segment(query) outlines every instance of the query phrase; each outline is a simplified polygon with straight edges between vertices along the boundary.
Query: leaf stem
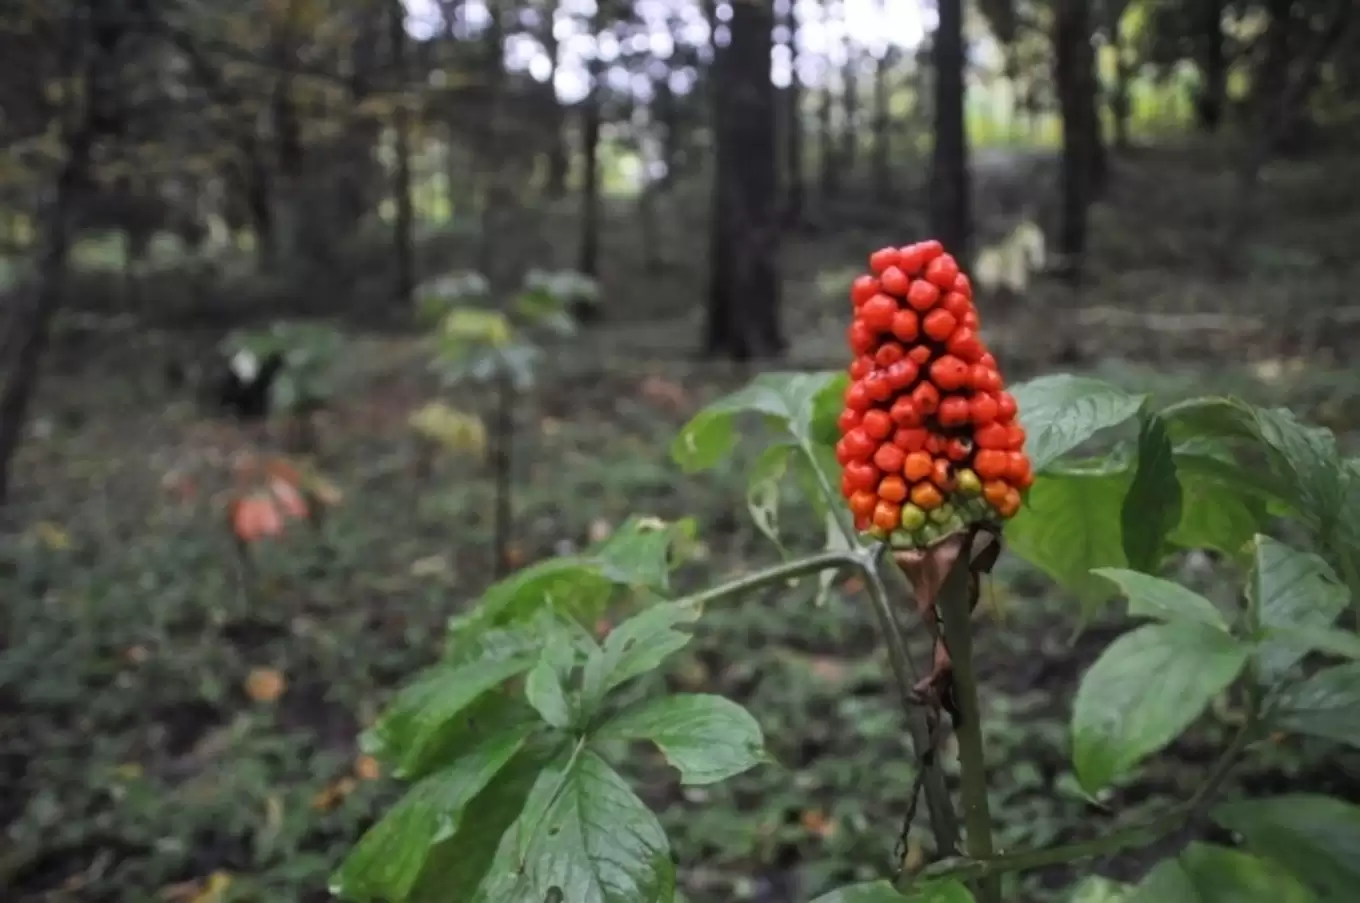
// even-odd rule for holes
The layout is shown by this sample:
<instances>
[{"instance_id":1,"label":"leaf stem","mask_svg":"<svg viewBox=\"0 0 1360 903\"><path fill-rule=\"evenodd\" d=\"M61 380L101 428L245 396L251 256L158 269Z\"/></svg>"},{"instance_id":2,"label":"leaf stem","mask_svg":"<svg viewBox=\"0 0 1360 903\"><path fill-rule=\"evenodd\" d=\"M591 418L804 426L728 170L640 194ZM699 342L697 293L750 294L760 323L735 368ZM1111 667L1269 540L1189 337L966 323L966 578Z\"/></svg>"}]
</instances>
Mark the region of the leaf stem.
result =
<instances>
[{"instance_id":1,"label":"leaf stem","mask_svg":"<svg viewBox=\"0 0 1360 903\"><path fill-rule=\"evenodd\" d=\"M961 857L935 862L898 883L898 888L905 891L916 882L948 878L963 881L998 878L1001 874L1070 863L1081 859L1112 854L1132 847L1145 846L1182 828L1191 821L1217 793L1244 751L1256 736L1259 725L1259 715L1253 711L1230 745L1216 761L1205 781L1189 800L1146 822L1087 841L981 858Z\"/></svg>"},{"instance_id":2,"label":"leaf stem","mask_svg":"<svg viewBox=\"0 0 1360 903\"><path fill-rule=\"evenodd\" d=\"M956 731L959 749L963 819L966 830L966 847L971 858L985 860L993 856L993 845L988 797L987 776L977 678L973 663L971 618L973 605L973 585L969 550L965 541L963 552L954 562L937 598L936 605L940 615L952 669L951 678L959 715ZM1002 903L1000 875L984 875L979 881L979 897L982 903Z\"/></svg>"},{"instance_id":3,"label":"leaf stem","mask_svg":"<svg viewBox=\"0 0 1360 903\"><path fill-rule=\"evenodd\" d=\"M723 602L772 584L818 573L827 570L851 567L864 568L862 556L852 550L833 550L781 563L753 572L686 597L683 601L700 605Z\"/></svg>"}]
</instances>

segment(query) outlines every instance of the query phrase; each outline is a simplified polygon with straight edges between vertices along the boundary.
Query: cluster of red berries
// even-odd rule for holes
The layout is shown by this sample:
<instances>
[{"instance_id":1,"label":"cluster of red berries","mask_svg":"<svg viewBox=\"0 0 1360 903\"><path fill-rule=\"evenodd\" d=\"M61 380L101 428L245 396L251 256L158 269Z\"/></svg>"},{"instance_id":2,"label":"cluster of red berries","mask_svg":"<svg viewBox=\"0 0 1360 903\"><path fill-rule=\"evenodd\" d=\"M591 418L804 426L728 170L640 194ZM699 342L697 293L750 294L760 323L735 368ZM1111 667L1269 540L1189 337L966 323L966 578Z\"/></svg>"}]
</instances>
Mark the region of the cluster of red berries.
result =
<instances>
[{"instance_id":1,"label":"cluster of red berries","mask_svg":"<svg viewBox=\"0 0 1360 903\"><path fill-rule=\"evenodd\" d=\"M843 469L842 488L859 530L892 540L895 546L914 547L952 533L967 523L1014 516L1033 477L1024 448L1025 434L1016 418L1016 402L1006 390L995 360L978 335L979 323L970 281L938 241L931 240L899 248L884 248L869 256L871 273L855 278L850 292L855 312L847 337L855 358L839 424L842 436L835 451Z\"/></svg>"}]
</instances>

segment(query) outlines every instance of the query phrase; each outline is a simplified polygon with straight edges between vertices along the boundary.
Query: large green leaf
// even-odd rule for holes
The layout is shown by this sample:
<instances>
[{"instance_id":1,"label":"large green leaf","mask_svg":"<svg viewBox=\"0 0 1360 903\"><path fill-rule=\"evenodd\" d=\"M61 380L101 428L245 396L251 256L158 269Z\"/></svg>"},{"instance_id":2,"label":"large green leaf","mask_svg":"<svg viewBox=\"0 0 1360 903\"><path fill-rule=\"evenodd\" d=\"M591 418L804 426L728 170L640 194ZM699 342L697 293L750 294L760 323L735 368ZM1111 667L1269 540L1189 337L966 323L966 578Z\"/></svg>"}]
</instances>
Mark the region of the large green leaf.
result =
<instances>
[{"instance_id":1,"label":"large green leaf","mask_svg":"<svg viewBox=\"0 0 1360 903\"><path fill-rule=\"evenodd\" d=\"M842 375L833 371L816 373L769 373L758 376L746 387L711 404L693 418L680 432L671 447L672 456L683 469L690 472L710 468L727 456L736 444L734 421L737 415L748 412L762 414L781 422L788 433L803 442L812 442L813 419L823 394Z\"/></svg>"},{"instance_id":2,"label":"large green leaf","mask_svg":"<svg viewBox=\"0 0 1360 903\"><path fill-rule=\"evenodd\" d=\"M1273 628L1324 628L1331 624L1346 605L1347 597L1345 589L1337 583L1329 566L1319 556L1294 550L1267 536L1257 536L1255 560L1247 589L1259 626L1269 631ZM1308 646L1279 634L1268 633L1255 654L1257 677L1265 685L1275 684L1308 652Z\"/></svg>"},{"instance_id":3,"label":"large green leaf","mask_svg":"<svg viewBox=\"0 0 1360 903\"><path fill-rule=\"evenodd\" d=\"M1179 476L1183 491L1181 520L1169 538L1172 544L1186 549L1212 549L1234 557L1238 556L1246 543L1265 525L1267 518L1266 503L1259 497L1243 493L1229 486L1185 469L1182 458L1178 456Z\"/></svg>"},{"instance_id":4,"label":"large green leaf","mask_svg":"<svg viewBox=\"0 0 1360 903\"><path fill-rule=\"evenodd\" d=\"M701 612L698 605L684 600L655 604L621 623L607 636L603 644L587 657L582 680L582 709L585 717L591 717L611 689L631 679L654 669L666 658L686 645L692 636L676 627L695 622Z\"/></svg>"},{"instance_id":5,"label":"large green leaf","mask_svg":"<svg viewBox=\"0 0 1360 903\"><path fill-rule=\"evenodd\" d=\"M1241 800L1222 804L1214 809L1213 817L1221 825L1242 835L1251 850L1280 864L1315 891L1320 903L1352 903L1360 892L1360 807L1327 796L1304 794L1293 794L1265 799Z\"/></svg>"},{"instance_id":6,"label":"large green leaf","mask_svg":"<svg viewBox=\"0 0 1360 903\"><path fill-rule=\"evenodd\" d=\"M1323 738L1360 748L1360 663L1348 663L1316 672L1301 682L1288 686L1283 690L1272 709L1271 723L1276 729Z\"/></svg>"},{"instance_id":7,"label":"large green leaf","mask_svg":"<svg viewBox=\"0 0 1360 903\"><path fill-rule=\"evenodd\" d=\"M1321 903L1305 886L1270 862L1239 851L1201 843L1192 843L1179 856L1161 861L1140 883L1126 903Z\"/></svg>"},{"instance_id":8,"label":"large green leaf","mask_svg":"<svg viewBox=\"0 0 1360 903\"><path fill-rule=\"evenodd\" d=\"M720 696L705 694L678 694L651 699L618 715L595 734L597 739L648 740L656 744L671 765L680 771L682 783L697 785L713 783L732 777L768 760L759 724L742 706Z\"/></svg>"},{"instance_id":9,"label":"large green leaf","mask_svg":"<svg viewBox=\"0 0 1360 903\"><path fill-rule=\"evenodd\" d=\"M596 567L604 578L619 586L642 587L665 593L669 588L669 574L675 564L676 549L684 542L693 538L696 527L694 521L688 518L668 523L651 518L632 517L622 525L607 539L587 554L586 560Z\"/></svg>"},{"instance_id":10,"label":"large green leaf","mask_svg":"<svg viewBox=\"0 0 1360 903\"><path fill-rule=\"evenodd\" d=\"M546 658L541 660L529 671L525 684L525 697L548 725L559 728L565 728L573 722L574 716L572 701L569 699L558 669Z\"/></svg>"},{"instance_id":11,"label":"large green leaf","mask_svg":"<svg viewBox=\"0 0 1360 903\"><path fill-rule=\"evenodd\" d=\"M456 760L413 785L393 808L362 836L332 880L331 892L355 901L401 901L407 899L421 874L431 847L458 830L466 808L519 750L531 730L527 725L491 736Z\"/></svg>"},{"instance_id":12,"label":"large green leaf","mask_svg":"<svg viewBox=\"0 0 1360 903\"><path fill-rule=\"evenodd\" d=\"M510 678L526 672L535 665L536 658L522 657L472 662L457 666L442 664L433 667L398 693L380 719L363 737L364 749L396 761L395 776L405 779L415 778L441 764L460 744L456 741L485 730L484 720L494 718L508 726L520 723L523 718L522 710L512 698L496 695L481 698ZM476 731L469 730L472 719L478 722ZM475 711L476 719L468 717Z\"/></svg>"},{"instance_id":13,"label":"large green leaf","mask_svg":"<svg viewBox=\"0 0 1360 903\"><path fill-rule=\"evenodd\" d=\"M1111 644L1084 675L1076 696L1073 719L1073 762L1078 781L1091 794L1129 771L1137 762L1171 742L1202 713L1212 699L1234 681L1248 658L1249 648L1224 632L1191 620L1168 624L1148 624L1122 636Z\"/></svg>"},{"instance_id":14,"label":"large green leaf","mask_svg":"<svg viewBox=\"0 0 1360 903\"><path fill-rule=\"evenodd\" d=\"M779 511L791 457L798 453L798 447L790 443L782 442L769 446L757 460L749 477L747 493L747 506L753 522L759 531L783 552L784 548L779 534Z\"/></svg>"},{"instance_id":15,"label":"large green leaf","mask_svg":"<svg viewBox=\"0 0 1360 903\"><path fill-rule=\"evenodd\" d=\"M1140 427L1137 462L1134 475L1122 504L1120 517L1123 548L1130 567L1136 570L1152 572L1158 569L1166 551L1168 537L1182 519L1182 489L1178 477L1171 443L1163 422L1156 415L1144 415Z\"/></svg>"},{"instance_id":16,"label":"large green leaf","mask_svg":"<svg viewBox=\"0 0 1360 903\"><path fill-rule=\"evenodd\" d=\"M1060 374L1038 378L1013 388L1020 419L1027 432L1026 449L1035 472L1042 472L1064 455L1076 449L1101 431L1121 424L1133 417L1144 403L1146 396L1130 394L1099 379Z\"/></svg>"},{"instance_id":17,"label":"large green leaf","mask_svg":"<svg viewBox=\"0 0 1360 903\"><path fill-rule=\"evenodd\" d=\"M1087 610L1112 596L1112 586L1108 581L1092 575L1092 569L1103 567L1124 567L1127 563L1123 549L1119 513L1129 482L1128 473L1074 472L1037 477L1029 492L1027 502L1004 529L1010 550L1046 573L1061 585L1081 598Z\"/></svg>"},{"instance_id":18,"label":"large green leaf","mask_svg":"<svg viewBox=\"0 0 1360 903\"><path fill-rule=\"evenodd\" d=\"M570 754L564 753L540 774L517 822L503 841L476 903L518 903L556 900L574 903L671 903L675 889L675 872L666 837L654 814L639 800L621 776L593 751L578 749Z\"/></svg>"},{"instance_id":19,"label":"large green leaf","mask_svg":"<svg viewBox=\"0 0 1360 903\"><path fill-rule=\"evenodd\" d=\"M1171 622L1188 620L1226 631L1228 624L1220 611L1206 598L1176 583L1132 570L1113 568L1101 568L1092 572L1113 581L1129 599L1129 615L1136 617L1146 617Z\"/></svg>"},{"instance_id":20,"label":"large green leaf","mask_svg":"<svg viewBox=\"0 0 1360 903\"><path fill-rule=\"evenodd\" d=\"M812 903L973 903L974 898L963 885L955 881L936 882L904 894L898 891L887 881L878 880L844 887L818 897Z\"/></svg>"}]
</instances>

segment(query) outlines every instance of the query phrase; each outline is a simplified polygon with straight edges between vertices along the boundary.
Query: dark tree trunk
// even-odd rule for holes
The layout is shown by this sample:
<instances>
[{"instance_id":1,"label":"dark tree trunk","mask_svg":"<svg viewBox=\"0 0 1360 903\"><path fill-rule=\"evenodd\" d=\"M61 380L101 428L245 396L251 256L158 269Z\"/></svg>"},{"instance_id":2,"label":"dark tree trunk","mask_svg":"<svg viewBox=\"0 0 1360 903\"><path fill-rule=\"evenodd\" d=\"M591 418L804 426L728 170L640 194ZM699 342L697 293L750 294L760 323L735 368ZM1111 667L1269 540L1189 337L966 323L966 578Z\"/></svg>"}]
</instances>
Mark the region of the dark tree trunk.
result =
<instances>
[{"instance_id":1,"label":"dark tree trunk","mask_svg":"<svg viewBox=\"0 0 1360 903\"><path fill-rule=\"evenodd\" d=\"M793 1L789 0L786 7L785 24L788 30L790 58L790 82L784 93L785 188L784 193L784 220L786 225L795 226L802 222L806 190L803 153L805 137L802 112L803 92L798 73L798 49L797 44L798 20Z\"/></svg>"},{"instance_id":2,"label":"dark tree trunk","mask_svg":"<svg viewBox=\"0 0 1360 903\"><path fill-rule=\"evenodd\" d=\"M555 89L555 77L559 64L559 45L554 31L556 2L547 5L543 34L544 47L551 64L548 86L551 99L552 118L550 144L547 156L547 174L546 193L556 199L565 193L570 157L565 135L563 110Z\"/></svg>"},{"instance_id":3,"label":"dark tree trunk","mask_svg":"<svg viewBox=\"0 0 1360 903\"><path fill-rule=\"evenodd\" d=\"M1114 128L1113 142L1118 149L1126 149L1129 144L1129 119L1131 111L1130 86L1132 74L1122 33L1122 22L1126 4L1110 2L1106 4L1110 14L1107 22L1115 63L1114 83L1111 90L1110 107Z\"/></svg>"},{"instance_id":4,"label":"dark tree trunk","mask_svg":"<svg viewBox=\"0 0 1360 903\"><path fill-rule=\"evenodd\" d=\"M846 41L847 59L842 69L842 127L840 136L841 142L839 163L845 175L853 179L858 159L859 133L858 129L859 111L859 94L858 69L860 49L852 42Z\"/></svg>"},{"instance_id":5,"label":"dark tree trunk","mask_svg":"<svg viewBox=\"0 0 1360 903\"><path fill-rule=\"evenodd\" d=\"M413 301L415 286L413 239L414 213L411 192L410 114L403 99L399 99L394 112L396 166L393 179L393 192L395 196L395 213L393 239L397 270L396 290L398 299L408 305ZM404 92L407 79L407 35L405 27L405 8L401 0L389 0L389 22L393 77L398 92Z\"/></svg>"},{"instance_id":6,"label":"dark tree trunk","mask_svg":"<svg viewBox=\"0 0 1360 903\"><path fill-rule=\"evenodd\" d=\"M961 261L967 261L971 228L969 164L965 125L965 49L963 35L963 0L938 0L939 24L933 40L934 69L934 140L929 196L932 235Z\"/></svg>"},{"instance_id":7,"label":"dark tree trunk","mask_svg":"<svg viewBox=\"0 0 1360 903\"><path fill-rule=\"evenodd\" d=\"M717 155L715 194L717 212L711 246L711 274L704 343L705 353L741 361L778 355L786 348L780 323L779 212L774 90L769 74L772 46L773 13L772 0L754 0L732 5L729 46L716 49L715 64L721 90L714 90Z\"/></svg>"},{"instance_id":8,"label":"dark tree trunk","mask_svg":"<svg viewBox=\"0 0 1360 903\"><path fill-rule=\"evenodd\" d=\"M890 68L891 50L875 61L873 84L873 143L871 165L874 189L878 198L885 201L891 199L892 194L890 129L888 72Z\"/></svg>"},{"instance_id":9,"label":"dark tree trunk","mask_svg":"<svg viewBox=\"0 0 1360 903\"><path fill-rule=\"evenodd\" d=\"M602 117L600 84L602 77L602 67L598 61L592 60L589 65L590 89L582 107L582 142L583 176L581 188L581 242L579 248L578 271L593 278L597 275L600 231L599 217L600 211L598 151Z\"/></svg>"},{"instance_id":10,"label":"dark tree trunk","mask_svg":"<svg viewBox=\"0 0 1360 903\"><path fill-rule=\"evenodd\" d=\"M670 84L668 69L656 77L654 84L656 101L654 106L660 131L660 155L664 170L658 188L663 191L668 190L674 185L679 158L680 125L676 100Z\"/></svg>"},{"instance_id":11,"label":"dark tree trunk","mask_svg":"<svg viewBox=\"0 0 1360 903\"><path fill-rule=\"evenodd\" d=\"M1055 80L1057 85L1062 123L1062 143L1060 177L1060 224L1058 232L1058 249L1063 258L1059 266L1074 279L1079 277L1086 244L1087 218L1093 179L1094 138L1096 130L1088 122L1093 106L1088 102L1090 33L1089 0L1057 0L1054 22Z\"/></svg>"},{"instance_id":12,"label":"dark tree trunk","mask_svg":"<svg viewBox=\"0 0 1360 903\"><path fill-rule=\"evenodd\" d=\"M840 188L839 168L840 162L837 158L836 141L834 122L835 95L832 87L831 70L829 64L824 67L819 110L819 187L824 205Z\"/></svg>"},{"instance_id":13,"label":"dark tree trunk","mask_svg":"<svg viewBox=\"0 0 1360 903\"><path fill-rule=\"evenodd\" d=\"M482 39L482 64L485 80L486 113L480 128L477 164L481 227L477 266L494 287L502 287L510 276L501 272L501 259L494 254L500 240L504 210L507 203L503 169L499 164L499 152L503 141L501 115L505 71L503 58L505 31L501 4L489 5L490 20Z\"/></svg>"},{"instance_id":14,"label":"dark tree trunk","mask_svg":"<svg viewBox=\"0 0 1360 903\"><path fill-rule=\"evenodd\" d=\"M1196 46L1202 83L1195 99L1196 118L1198 126L1205 132L1215 133L1222 122L1226 101L1227 59L1222 21L1226 0L1198 0L1195 10L1196 14Z\"/></svg>"}]
</instances>

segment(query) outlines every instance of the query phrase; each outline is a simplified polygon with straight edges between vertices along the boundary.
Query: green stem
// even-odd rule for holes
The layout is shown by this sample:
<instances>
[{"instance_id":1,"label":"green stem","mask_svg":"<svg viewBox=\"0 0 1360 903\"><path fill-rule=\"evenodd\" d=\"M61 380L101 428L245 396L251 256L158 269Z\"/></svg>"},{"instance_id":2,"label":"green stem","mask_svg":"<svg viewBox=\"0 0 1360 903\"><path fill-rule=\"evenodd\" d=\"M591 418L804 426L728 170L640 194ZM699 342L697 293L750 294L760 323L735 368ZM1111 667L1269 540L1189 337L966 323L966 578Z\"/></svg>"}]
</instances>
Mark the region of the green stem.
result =
<instances>
[{"instance_id":1,"label":"green stem","mask_svg":"<svg viewBox=\"0 0 1360 903\"><path fill-rule=\"evenodd\" d=\"M702 605L723 602L772 584L815 574L827 570L851 567L864 568L863 556L852 550L834 550L771 566L686 597L686 601Z\"/></svg>"},{"instance_id":2,"label":"green stem","mask_svg":"<svg viewBox=\"0 0 1360 903\"><path fill-rule=\"evenodd\" d=\"M966 546L953 565L937 597L936 606L940 614L951 665L951 680L959 714L956 728L961 772L961 794L967 851L972 859L987 860L994 855L988 797L987 777L977 679L973 664L971 619L973 603L970 554ZM1002 903L1000 875L989 875L981 877L978 890L981 903Z\"/></svg>"},{"instance_id":3,"label":"green stem","mask_svg":"<svg viewBox=\"0 0 1360 903\"><path fill-rule=\"evenodd\" d=\"M936 862L899 883L899 889L904 891L917 882L942 879L969 881L999 878L1001 874L1070 863L1081 859L1112 854L1134 847L1146 846L1183 827L1215 796L1246 748L1255 737L1259 724L1259 717L1253 713L1215 764L1205 781L1190 799L1143 824L1120 830L1092 840L1010 854L979 858L955 858Z\"/></svg>"}]
</instances>

